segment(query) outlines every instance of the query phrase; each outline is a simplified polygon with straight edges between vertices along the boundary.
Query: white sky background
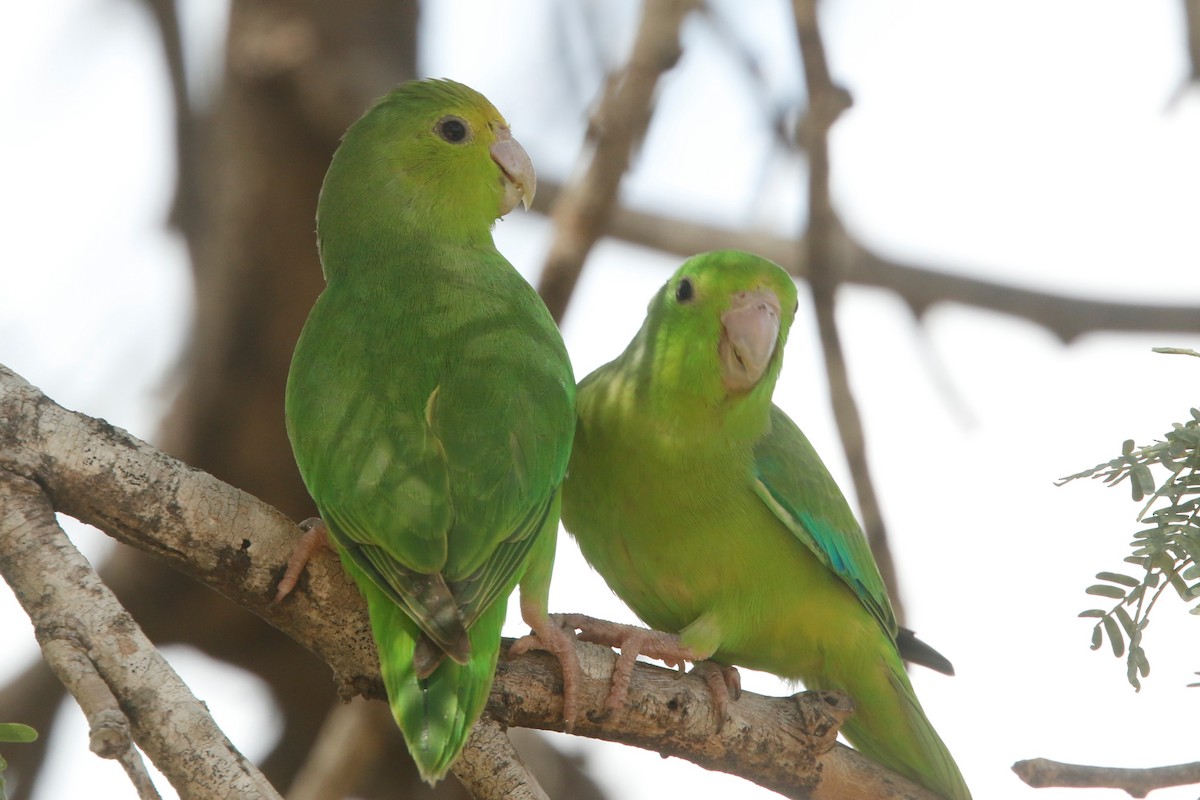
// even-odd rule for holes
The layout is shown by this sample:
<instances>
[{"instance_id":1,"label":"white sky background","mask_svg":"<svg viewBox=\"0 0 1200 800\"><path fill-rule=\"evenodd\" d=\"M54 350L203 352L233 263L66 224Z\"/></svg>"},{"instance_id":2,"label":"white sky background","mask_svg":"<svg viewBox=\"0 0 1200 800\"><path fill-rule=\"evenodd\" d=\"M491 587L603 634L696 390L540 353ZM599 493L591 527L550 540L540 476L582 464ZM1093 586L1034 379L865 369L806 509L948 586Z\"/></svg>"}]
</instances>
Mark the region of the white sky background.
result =
<instances>
[{"instance_id":1,"label":"white sky background","mask_svg":"<svg viewBox=\"0 0 1200 800\"><path fill-rule=\"evenodd\" d=\"M1029 790L1008 771L1013 760L1035 756L1112 765L1147 766L1195 760L1200 690L1184 688L1200 665L1196 623L1170 598L1160 605L1146 642L1153 672L1139 695L1125 684L1123 662L1087 649L1090 625L1074 615L1093 604L1082 591L1097 570L1120 568L1136 509L1125 491L1090 483L1054 488L1053 479L1115 456L1124 438L1150 442L1197 403L1200 362L1149 353L1155 344L1200 348L1200 336L1092 336L1066 348L1038 326L969 308L941 306L917 324L893 294L846 288L839 311L853 383L865 422L874 474L891 533L911 626L954 661L959 675L951 679L917 669L912 678L926 711L958 760L977 798L1118 797L1112 790ZM834 76L851 90L856 104L833 131L835 201L849 227L869 245L895 257L1029 286L1103 298L1200 304L1200 93L1193 89L1172 105L1186 73L1179 0L1020 2L826 0L823 21ZM133 2L72 0L0 6L1 232L9 257L0 263L0 359L63 404L151 437L190 310L183 248L161 227L173 180L167 89L150 23ZM795 231L803 214L803 163L770 151L762 100L708 24L694 18L685 29L685 58L664 81L660 110L623 193L631 204L729 225ZM475 85L503 111L543 175L561 179L570 170L582 132L572 93L593 88L557 67L548 42L565 35L577 47L584 39L578 21L550 25L551 0L487 4L440 0L427 11L422 32L423 71ZM590 260L563 330L579 377L620 352L640 323L646 302L677 260L604 241ZM556 743L584 754L613 797L775 796L745 782L624 747L555 735ZM802 301L776 400L803 426L847 491L850 485L831 418L812 314ZM277 726L255 680L177 648L168 655L250 757L264 755ZM720 2L721 17L760 55L771 105L796 106L803 89L786 4ZM61 713L72 724L37 798L134 796L119 767L89 754L81 716L72 705ZM633 620L563 537L550 607ZM497 244L528 277L536 273L548 245L548 226L517 211L497 227ZM0 593L4 637L0 681L20 669L36 651L28 624L5 587ZM624 16L592 2L610 64L624 58L637 4L624 0ZM203 0L185 3L194 30L218 33L224 20ZM768 676L746 675L748 688L778 695L787 690ZM1195 788L1155 792L1160 800L1195 798ZM87 552L102 553L103 537L79 533Z\"/></svg>"}]
</instances>

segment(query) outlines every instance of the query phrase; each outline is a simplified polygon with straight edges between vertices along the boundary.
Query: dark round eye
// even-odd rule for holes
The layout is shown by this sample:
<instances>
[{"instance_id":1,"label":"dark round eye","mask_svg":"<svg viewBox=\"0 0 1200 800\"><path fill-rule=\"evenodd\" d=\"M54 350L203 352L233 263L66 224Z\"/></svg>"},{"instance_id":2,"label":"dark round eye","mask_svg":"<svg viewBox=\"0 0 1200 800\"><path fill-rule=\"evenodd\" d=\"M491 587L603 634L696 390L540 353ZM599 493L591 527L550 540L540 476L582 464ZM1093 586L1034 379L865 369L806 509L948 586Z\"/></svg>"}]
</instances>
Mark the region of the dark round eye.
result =
<instances>
[{"instance_id":1,"label":"dark round eye","mask_svg":"<svg viewBox=\"0 0 1200 800\"><path fill-rule=\"evenodd\" d=\"M678 285L676 292L676 300L681 303L686 303L692 300L694 296L694 287L692 281L688 278L682 278Z\"/></svg>"},{"instance_id":2,"label":"dark round eye","mask_svg":"<svg viewBox=\"0 0 1200 800\"><path fill-rule=\"evenodd\" d=\"M460 118L455 116L446 116L439 120L435 127L435 132L446 141L452 143L459 143L463 141L468 137L469 129L466 122Z\"/></svg>"}]
</instances>

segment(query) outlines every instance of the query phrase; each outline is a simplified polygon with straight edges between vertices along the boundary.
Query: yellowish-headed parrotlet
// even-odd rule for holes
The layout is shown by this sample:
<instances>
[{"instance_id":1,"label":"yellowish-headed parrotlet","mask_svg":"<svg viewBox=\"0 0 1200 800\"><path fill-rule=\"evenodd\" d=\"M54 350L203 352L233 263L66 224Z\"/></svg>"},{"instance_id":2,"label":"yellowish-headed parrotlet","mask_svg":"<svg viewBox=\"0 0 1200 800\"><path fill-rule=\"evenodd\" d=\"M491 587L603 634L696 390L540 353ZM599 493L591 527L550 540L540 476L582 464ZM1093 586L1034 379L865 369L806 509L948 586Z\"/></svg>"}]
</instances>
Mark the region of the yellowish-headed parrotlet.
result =
<instances>
[{"instance_id":1,"label":"yellowish-headed parrotlet","mask_svg":"<svg viewBox=\"0 0 1200 800\"><path fill-rule=\"evenodd\" d=\"M623 353L585 378L578 387L578 426L563 495L563 520L589 562L642 620L658 631L677 634L677 650L654 654L669 661L704 660L767 671L815 690L842 690L853 698L856 710L841 732L859 751L950 800L968 800L970 793L950 753L923 712L902 663L894 612L866 540L842 493L803 433L771 400L798 294L790 276L774 263L746 253L720 250L690 258L651 300L644 324Z\"/></svg>"}]
</instances>

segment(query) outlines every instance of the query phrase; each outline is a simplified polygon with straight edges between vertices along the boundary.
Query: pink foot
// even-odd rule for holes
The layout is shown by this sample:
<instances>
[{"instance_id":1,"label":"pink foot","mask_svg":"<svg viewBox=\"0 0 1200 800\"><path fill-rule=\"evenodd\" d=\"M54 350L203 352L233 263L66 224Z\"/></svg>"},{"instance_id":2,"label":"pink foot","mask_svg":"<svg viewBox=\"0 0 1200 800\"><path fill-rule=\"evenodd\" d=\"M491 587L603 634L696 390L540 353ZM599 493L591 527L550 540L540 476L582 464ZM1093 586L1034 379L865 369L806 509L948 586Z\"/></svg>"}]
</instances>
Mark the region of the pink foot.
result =
<instances>
[{"instance_id":1,"label":"pink foot","mask_svg":"<svg viewBox=\"0 0 1200 800\"><path fill-rule=\"evenodd\" d=\"M277 593L272 602L279 603L294 589L305 567L314 554L320 547L329 545L326 526L319 517L311 517L300 523L298 527L304 532L294 547L284 574L277 586Z\"/></svg>"},{"instance_id":2,"label":"pink foot","mask_svg":"<svg viewBox=\"0 0 1200 800\"><path fill-rule=\"evenodd\" d=\"M665 662L669 666L683 669L686 661L703 662L706 656L682 644L679 635L603 620L580 614L561 615L564 624L579 630L578 639L620 649L620 654L614 666L609 694L605 703L605 716L622 708L627 699L633 667L639 654ZM728 693L722 683L722 696L728 701ZM720 698L714 693L714 698L720 705Z\"/></svg>"},{"instance_id":3,"label":"pink foot","mask_svg":"<svg viewBox=\"0 0 1200 800\"><path fill-rule=\"evenodd\" d=\"M724 665L712 660L696 662L691 672L696 675L703 678L709 687L717 713L719 731L728 715L729 700L739 700L741 693L741 686L740 675L736 667Z\"/></svg>"},{"instance_id":4,"label":"pink foot","mask_svg":"<svg viewBox=\"0 0 1200 800\"><path fill-rule=\"evenodd\" d=\"M561 615L548 615L532 603L527 604L523 596L521 602L522 617L534 632L517 640L510 649L510 653L517 655L536 649L550 652L559 660L563 678L563 708L564 728L567 733L572 732L577 713L580 666L575 648L576 636L563 623Z\"/></svg>"}]
</instances>

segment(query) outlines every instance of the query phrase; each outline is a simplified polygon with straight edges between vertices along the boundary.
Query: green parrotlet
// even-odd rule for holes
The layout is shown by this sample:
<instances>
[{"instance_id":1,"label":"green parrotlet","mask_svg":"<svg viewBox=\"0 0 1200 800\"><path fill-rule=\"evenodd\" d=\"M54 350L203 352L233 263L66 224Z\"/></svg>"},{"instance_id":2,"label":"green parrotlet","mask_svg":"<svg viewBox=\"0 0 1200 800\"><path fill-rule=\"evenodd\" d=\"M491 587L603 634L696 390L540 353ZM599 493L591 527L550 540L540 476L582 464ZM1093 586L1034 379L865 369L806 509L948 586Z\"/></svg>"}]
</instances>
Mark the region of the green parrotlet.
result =
<instances>
[{"instance_id":1,"label":"green parrotlet","mask_svg":"<svg viewBox=\"0 0 1200 800\"><path fill-rule=\"evenodd\" d=\"M570 363L558 329L538 295L494 247L493 223L523 200L527 207L536 188L532 163L498 111L480 93L447 79L406 82L384 97L347 130L327 172L318 202L316 239L327 285L312 310L295 349L286 391L286 422L296 461L340 559L366 598L390 707L424 779L433 784L451 768L483 707L493 680L508 597L519 582L523 618L563 663L567 725L573 713L574 640L548 620L546 607L560 507L560 493L575 426L575 387Z\"/></svg>"},{"instance_id":2,"label":"green parrotlet","mask_svg":"<svg viewBox=\"0 0 1200 800\"><path fill-rule=\"evenodd\" d=\"M643 652L674 662L707 660L766 671L817 690L844 690L857 707L842 733L859 751L950 800L965 800L971 796L955 762L921 708L902 663L893 609L864 535L842 493L803 433L771 400L798 294L790 276L773 262L745 253L721 250L689 259L652 299L644 325L623 353L585 378L578 387L578 426L563 495L563 520L587 559L625 603L654 630L671 633L674 647L643 648Z\"/></svg>"}]
</instances>

